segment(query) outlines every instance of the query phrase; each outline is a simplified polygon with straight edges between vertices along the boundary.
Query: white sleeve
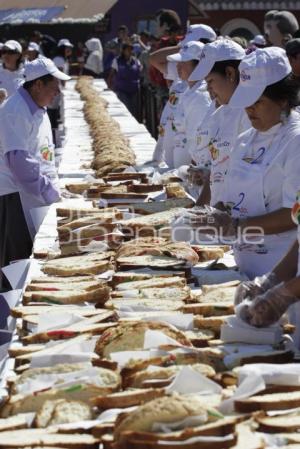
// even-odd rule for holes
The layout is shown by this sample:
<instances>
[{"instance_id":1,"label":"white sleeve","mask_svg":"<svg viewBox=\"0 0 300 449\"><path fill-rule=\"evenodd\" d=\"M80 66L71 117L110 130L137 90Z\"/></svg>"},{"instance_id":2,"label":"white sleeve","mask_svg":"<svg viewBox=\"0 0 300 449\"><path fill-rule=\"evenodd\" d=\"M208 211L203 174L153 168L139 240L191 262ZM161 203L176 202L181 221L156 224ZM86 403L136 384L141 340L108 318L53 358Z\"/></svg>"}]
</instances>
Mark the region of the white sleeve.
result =
<instances>
[{"instance_id":1,"label":"white sleeve","mask_svg":"<svg viewBox=\"0 0 300 449\"><path fill-rule=\"evenodd\" d=\"M118 71L118 63L116 57L112 62L111 68L112 68L116 71Z\"/></svg>"},{"instance_id":2,"label":"white sleeve","mask_svg":"<svg viewBox=\"0 0 300 449\"><path fill-rule=\"evenodd\" d=\"M53 61L56 66L57 67L62 70L64 70L65 62L65 60L61 57L60 56L56 56L53 60Z\"/></svg>"},{"instance_id":3,"label":"white sleeve","mask_svg":"<svg viewBox=\"0 0 300 449\"><path fill-rule=\"evenodd\" d=\"M286 148L288 155L286 161L283 168L284 174L282 188L282 198L283 202L282 206L286 208L292 208L295 202L296 195L299 190L300 182L300 159L299 155L300 143L300 134L294 137L288 144L288 148Z\"/></svg>"},{"instance_id":4,"label":"white sleeve","mask_svg":"<svg viewBox=\"0 0 300 449\"><path fill-rule=\"evenodd\" d=\"M14 150L20 150L29 151L33 149L29 148L30 136L32 125L27 118L20 114L16 114L12 112L1 113L0 121L0 125L1 145L4 154Z\"/></svg>"}]
</instances>

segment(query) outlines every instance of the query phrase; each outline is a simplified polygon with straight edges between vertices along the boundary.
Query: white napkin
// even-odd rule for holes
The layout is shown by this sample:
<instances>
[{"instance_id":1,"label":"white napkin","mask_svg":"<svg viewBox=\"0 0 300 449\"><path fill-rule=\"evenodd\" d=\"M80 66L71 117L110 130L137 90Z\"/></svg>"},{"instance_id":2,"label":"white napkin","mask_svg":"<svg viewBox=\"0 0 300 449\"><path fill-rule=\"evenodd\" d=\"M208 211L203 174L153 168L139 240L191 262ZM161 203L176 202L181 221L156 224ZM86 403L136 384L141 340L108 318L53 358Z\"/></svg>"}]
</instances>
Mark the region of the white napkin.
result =
<instances>
[{"instance_id":1,"label":"white napkin","mask_svg":"<svg viewBox=\"0 0 300 449\"><path fill-rule=\"evenodd\" d=\"M228 414L234 412L234 400L246 398L255 394L265 389L266 385L262 376L258 375L254 375L252 376L247 376L242 382L237 389L232 397L222 402L219 408L220 412L224 414Z\"/></svg>"},{"instance_id":2,"label":"white napkin","mask_svg":"<svg viewBox=\"0 0 300 449\"><path fill-rule=\"evenodd\" d=\"M253 344L268 344L273 345L279 343L283 338L283 333L282 328L278 325L279 324L264 328L258 328L251 326L245 322L237 316L230 316L226 321L221 328L221 340L225 342L237 342Z\"/></svg>"},{"instance_id":3,"label":"white napkin","mask_svg":"<svg viewBox=\"0 0 300 449\"><path fill-rule=\"evenodd\" d=\"M83 317L80 316L73 313L64 312L63 314L57 311L49 312L40 314L38 321L37 332L42 332L57 329L62 329L66 327L79 322L83 320Z\"/></svg>"},{"instance_id":4,"label":"white napkin","mask_svg":"<svg viewBox=\"0 0 300 449\"><path fill-rule=\"evenodd\" d=\"M188 366L183 366L181 370L178 372L173 381L166 389L166 393L176 392L182 394L200 393L203 394L221 394L222 390L220 386L192 368Z\"/></svg>"}]
</instances>

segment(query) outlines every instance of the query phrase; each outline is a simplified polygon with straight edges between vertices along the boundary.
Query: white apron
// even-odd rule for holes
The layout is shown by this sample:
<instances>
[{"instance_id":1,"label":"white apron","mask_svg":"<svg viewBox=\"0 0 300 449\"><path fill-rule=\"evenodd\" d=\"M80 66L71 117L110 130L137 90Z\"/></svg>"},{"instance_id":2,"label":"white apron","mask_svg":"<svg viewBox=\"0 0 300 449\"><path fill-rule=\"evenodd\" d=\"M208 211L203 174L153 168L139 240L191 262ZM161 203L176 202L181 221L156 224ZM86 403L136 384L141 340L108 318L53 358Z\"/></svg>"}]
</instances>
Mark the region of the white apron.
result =
<instances>
[{"instance_id":1,"label":"white apron","mask_svg":"<svg viewBox=\"0 0 300 449\"><path fill-rule=\"evenodd\" d=\"M242 159L247 153L247 149L242 153L238 159L232 160L227 176L225 193L226 203L231 209L232 216L238 218L243 218L264 215L267 213L264 197L264 189L263 184L264 176L278 151L285 134L280 130L271 148L269 148L263 160L260 164L247 162ZM266 235L259 239L264 241L258 243L257 238L248 238L246 242L239 241L234 244L234 253L236 262L241 272L245 273L250 279L264 274L272 270L275 265L286 253L292 243L295 239L295 231L290 231L278 234ZM274 180L274 188L281 188L276 184L276 180Z\"/></svg>"},{"instance_id":2,"label":"white apron","mask_svg":"<svg viewBox=\"0 0 300 449\"><path fill-rule=\"evenodd\" d=\"M167 165L170 169L175 169L174 160L174 150L176 133L175 118L178 110L182 95L187 88L187 83L181 81L176 83L171 87L168 102L166 106L167 110L164 110L163 113L159 129L159 133L162 138L162 159Z\"/></svg>"},{"instance_id":3,"label":"white apron","mask_svg":"<svg viewBox=\"0 0 300 449\"><path fill-rule=\"evenodd\" d=\"M223 200L223 193L225 180L230 161L230 155L233 149L237 137L251 126L244 109L232 108L227 105L223 105L217 110L213 116L214 123L210 131L210 138L208 146L211 156L211 166L210 185L211 197L210 204L213 206Z\"/></svg>"},{"instance_id":4,"label":"white apron","mask_svg":"<svg viewBox=\"0 0 300 449\"><path fill-rule=\"evenodd\" d=\"M289 307L288 312L289 322L295 326L295 331L292 336L292 337L297 348L300 349L300 302L299 302ZM292 212L292 218L295 224L297 224L297 234L299 246L298 255L298 261L297 276L300 276L300 190L297 195L297 201L293 207Z\"/></svg>"},{"instance_id":5,"label":"white apron","mask_svg":"<svg viewBox=\"0 0 300 449\"><path fill-rule=\"evenodd\" d=\"M30 149L30 153L40 164L40 173L46 176L52 180L52 184L58 188L58 184L59 184L57 172L55 165L55 158L51 127L48 115L41 110L35 113L40 115L38 120L35 117L33 134L36 133L37 135L35 148ZM24 213L30 234L33 240L38 230L33 222L30 211L35 208L42 207L46 205L42 199L23 191L19 191ZM44 209L42 214L46 215L48 209Z\"/></svg>"},{"instance_id":6,"label":"white apron","mask_svg":"<svg viewBox=\"0 0 300 449\"><path fill-rule=\"evenodd\" d=\"M183 104L179 104L172 124L172 128L175 133L174 142L173 158L174 164L174 168L178 168L185 165L189 165L191 162L191 156L187 150L186 146L187 142L186 130L184 116L184 111L182 105Z\"/></svg>"}]
</instances>

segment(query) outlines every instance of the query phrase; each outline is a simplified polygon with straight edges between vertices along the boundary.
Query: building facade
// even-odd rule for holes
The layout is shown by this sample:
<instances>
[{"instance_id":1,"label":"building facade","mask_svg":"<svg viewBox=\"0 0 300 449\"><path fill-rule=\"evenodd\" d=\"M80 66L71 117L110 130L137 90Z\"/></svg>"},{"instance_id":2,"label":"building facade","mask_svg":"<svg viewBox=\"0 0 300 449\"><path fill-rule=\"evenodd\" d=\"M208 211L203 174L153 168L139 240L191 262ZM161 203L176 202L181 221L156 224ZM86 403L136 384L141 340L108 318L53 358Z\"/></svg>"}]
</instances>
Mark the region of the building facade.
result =
<instances>
[{"instance_id":1,"label":"building facade","mask_svg":"<svg viewBox=\"0 0 300 449\"><path fill-rule=\"evenodd\" d=\"M258 34L263 34L263 25L265 13L270 10L288 10L294 13L300 24L300 1L270 1L266 0L262 1L244 0L189 0L189 19L191 23L205 23L215 28L219 29L222 35L237 36L235 35L243 36L249 39Z\"/></svg>"},{"instance_id":2,"label":"building facade","mask_svg":"<svg viewBox=\"0 0 300 449\"><path fill-rule=\"evenodd\" d=\"M184 30L188 19L188 0L119 0L109 11L108 14L110 18L110 32L105 35L105 39L110 39L116 36L116 33L119 26L124 24L128 26L130 34L141 32L144 28L154 33L155 31L155 12L162 8L175 10L179 15L182 21Z\"/></svg>"}]
</instances>

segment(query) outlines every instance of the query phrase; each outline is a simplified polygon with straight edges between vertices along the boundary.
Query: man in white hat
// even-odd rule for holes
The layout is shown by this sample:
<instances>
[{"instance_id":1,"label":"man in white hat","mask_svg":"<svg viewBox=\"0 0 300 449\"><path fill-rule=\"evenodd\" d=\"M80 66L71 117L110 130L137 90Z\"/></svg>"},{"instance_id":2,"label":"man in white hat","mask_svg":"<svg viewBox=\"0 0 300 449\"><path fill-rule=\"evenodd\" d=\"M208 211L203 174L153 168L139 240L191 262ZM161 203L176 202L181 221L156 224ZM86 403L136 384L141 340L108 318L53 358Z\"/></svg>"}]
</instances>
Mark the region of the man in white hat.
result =
<instances>
[{"instance_id":1,"label":"man in white hat","mask_svg":"<svg viewBox=\"0 0 300 449\"><path fill-rule=\"evenodd\" d=\"M12 261L29 257L32 249L32 240L36 232L31 215L32 209L52 204L60 199L57 174L55 167L54 151L51 128L46 108L59 92L59 81L69 80L68 76L58 70L54 63L46 58L39 58L25 65L24 74L25 83L0 108L0 226L1 230L0 241L0 259L1 267L6 265Z\"/></svg>"}]
</instances>

